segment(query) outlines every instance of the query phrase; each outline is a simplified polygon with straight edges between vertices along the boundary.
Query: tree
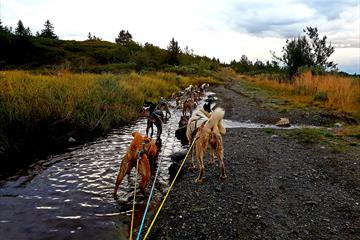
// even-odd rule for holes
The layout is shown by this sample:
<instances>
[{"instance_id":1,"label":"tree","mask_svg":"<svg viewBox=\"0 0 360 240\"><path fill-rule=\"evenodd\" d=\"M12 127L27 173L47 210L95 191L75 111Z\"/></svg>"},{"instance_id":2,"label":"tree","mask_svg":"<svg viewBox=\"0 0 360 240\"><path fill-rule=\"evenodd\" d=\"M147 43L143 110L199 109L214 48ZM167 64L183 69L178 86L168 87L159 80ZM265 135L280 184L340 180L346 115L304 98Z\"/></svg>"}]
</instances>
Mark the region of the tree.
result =
<instances>
[{"instance_id":1,"label":"tree","mask_svg":"<svg viewBox=\"0 0 360 240\"><path fill-rule=\"evenodd\" d=\"M285 64L285 66L291 76L297 73L299 68L304 66L311 67L317 69L321 71L332 70L336 70L336 65L333 61L328 62L328 59L334 51L334 47L331 46L331 42L328 46L326 42L327 37L325 36L320 40L317 28L307 27L304 31L307 36L300 36L291 40L287 39L282 51L283 55L281 57L277 57L274 52L272 52L273 58Z\"/></svg>"},{"instance_id":2,"label":"tree","mask_svg":"<svg viewBox=\"0 0 360 240\"><path fill-rule=\"evenodd\" d=\"M328 59L334 52L335 51L333 46L331 46L331 42L328 47L326 43L327 36L323 36L322 40L319 37L318 30L315 26L315 28L309 27L305 27L307 28L303 30L308 36L311 41L311 43L313 51L313 56L314 66L319 67L323 70L332 69L332 70L336 69L337 64L336 64L332 61L328 62Z\"/></svg>"},{"instance_id":3,"label":"tree","mask_svg":"<svg viewBox=\"0 0 360 240\"><path fill-rule=\"evenodd\" d=\"M5 31L5 28L2 24L1 18L0 20L0 31Z\"/></svg>"},{"instance_id":4,"label":"tree","mask_svg":"<svg viewBox=\"0 0 360 240\"><path fill-rule=\"evenodd\" d=\"M175 38L172 38L167 49L168 51L168 58L167 60L168 64L173 65L179 65L179 56L181 52L181 50L179 46L178 47L178 42L173 39Z\"/></svg>"},{"instance_id":5,"label":"tree","mask_svg":"<svg viewBox=\"0 0 360 240\"><path fill-rule=\"evenodd\" d=\"M47 21L44 24L44 28L45 29L41 30L40 38L41 37L45 38L58 39L58 37L54 32L54 28L52 24L51 24L49 20L45 20Z\"/></svg>"},{"instance_id":6,"label":"tree","mask_svg":"<svg viewBox=\"0 0 360 240\"><path fill-rule=\"evenodd\" d=\"M102 39L98 37L94 36L96 35L91 35L90 31L88 34L88 39L86 40L93 40L102 41Z\"/></svg>"},{"instance_id":7,"label":"tree","mask_svg":"<svg viewBox=\"0 0 360 240\"><path fill-rule=\"evenodd\" d=\"M26 28L25 28L21 20L19 20L17 24L17 26L15 30L15 35L20 37L31 36L31 32L29 28L30 27Z\"/></svg>"},{"instance_id":8,"label":"tree","mask_svg":"<svg viewBox=\"0 0 360 240\"><path fill-rule=\"evenodd\" d=\"M132 42L133 42L132 37L132 36L128 31L122 30L119 33L119 34L117 38L115 38L115 42L118 44L125 46Z\"/></svg>"}]
</instances>

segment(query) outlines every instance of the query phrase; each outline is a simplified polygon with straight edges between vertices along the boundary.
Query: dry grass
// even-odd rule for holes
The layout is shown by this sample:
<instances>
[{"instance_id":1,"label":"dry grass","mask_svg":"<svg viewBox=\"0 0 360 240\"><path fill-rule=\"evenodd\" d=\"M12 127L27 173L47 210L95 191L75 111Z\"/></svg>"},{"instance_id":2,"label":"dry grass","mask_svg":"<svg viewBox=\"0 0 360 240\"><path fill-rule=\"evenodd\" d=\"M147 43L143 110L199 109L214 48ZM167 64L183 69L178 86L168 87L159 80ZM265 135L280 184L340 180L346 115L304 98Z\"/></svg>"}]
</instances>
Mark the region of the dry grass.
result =
<instances>
[{"instance_id":1,"label":"dry grass","mask_svg":"<svg viewBox=\"0 0 360 240\"><path fill-rule=\"evenodd\" d=\"M360 83L359 79L334 75L313 76L310 72L306 72L295 78L292 83L286 83L263 77L250 77L246 76L245 79L250 80L253 84L271 91L278 97L285 99L299 106L314 106L323 108L341 113L348 113L360 120Z\"/></svg>"},{"instance_id":2,"label":"dry grass","mask_svg":"<svg viewBox=\"0 0 360 240\"><path fill-rule=\"evenodd\" d=\"M136 117L140 107L145 99L156 102L162 97L169 97L173 92L190 84L199 84L205 82L214 82L211 78L198 77L194 78L178 76L171 73L153 73L144 75L133 73L123 75L101 74L73 74L64 70L54 75L33 74L25 71L2 71L0 75L0 130L15 122L19 123L30 128L39 124L57 122L65 122L90 130L94 129L107 130L115 125L128 122Z\"/></svg>"}]
</instances>

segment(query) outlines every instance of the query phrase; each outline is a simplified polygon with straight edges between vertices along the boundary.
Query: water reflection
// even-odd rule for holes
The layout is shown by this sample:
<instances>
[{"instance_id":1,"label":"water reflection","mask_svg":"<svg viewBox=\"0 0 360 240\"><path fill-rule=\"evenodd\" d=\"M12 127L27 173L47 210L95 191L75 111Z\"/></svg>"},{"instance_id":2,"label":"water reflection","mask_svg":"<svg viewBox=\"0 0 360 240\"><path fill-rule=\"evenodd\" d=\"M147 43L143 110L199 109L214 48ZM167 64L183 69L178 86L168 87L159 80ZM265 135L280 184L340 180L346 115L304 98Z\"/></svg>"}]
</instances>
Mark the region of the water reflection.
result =
<instances>
[{"instance_id":1,"label":"water reflection","mask_svg":"<svg viewBox=\"0 0 360 240\"><path fill-rule=\"evenodd\" d=\"M131 132L138 131L145 135L146 119L141 119L124 128L115 129L105 138L69 149L69 152L51 157L45 161L39 161L28 169L40 169L5 183L0 189L0 235L5 236L9 239L65 239L69 238L84 239L121 239L128 238L132 197L135 178L135 171L133 170L129 177L125 177L118 192L118 200L114 199L112 195L116 175L119 168L121 158L125 152L132 139ZM162 198L168 187L169 177L168 169L172 162L169 156L177 151L184 149L174 135L180 116L177 110L171 110L172 116L163 127L161 152L159 158L162 162L157 184L150 209L153 209ZM140 223L147 199L137 193L135 217L135 227Z\"/></svg>"}]
</instances>

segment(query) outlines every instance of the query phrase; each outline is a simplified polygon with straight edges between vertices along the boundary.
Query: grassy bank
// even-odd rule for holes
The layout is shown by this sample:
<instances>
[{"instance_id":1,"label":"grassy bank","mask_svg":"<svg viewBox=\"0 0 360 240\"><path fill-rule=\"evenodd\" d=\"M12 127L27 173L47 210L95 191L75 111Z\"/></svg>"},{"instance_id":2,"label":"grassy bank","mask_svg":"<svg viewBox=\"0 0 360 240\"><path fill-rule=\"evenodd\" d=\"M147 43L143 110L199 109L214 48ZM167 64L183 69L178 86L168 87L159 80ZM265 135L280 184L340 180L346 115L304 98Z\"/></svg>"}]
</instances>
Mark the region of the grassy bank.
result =
<instances>
[{"instance_id":1,"label":"grassy bank","mask_svg":"<svg viewBox=\"0 0 360 240\"><path fill-rule=\"evenodd\" d=\"M267 75L251 77L249 75L240 77L253 87L264 89L269 93L271 97L284 100L288 105L296 108L316 108L334 112L340 114L344 114L353 117L359 122L360 120L360 79L335 75L327 75L315 76L310 73L312 72L305 72L290 82L279 81Z\"/></svg>"},{"instance_id":2,"label":"grassy bank","mask_svg":"<svg viewBox=\"0 0 360 240\"><path fill-rule=\"evenodd\" d=\"M73 137L79 141L94 136L108 132L111 128L125 124L137 118L141 105L145 99L156 102L162 97L168 97L174 92L190 84L199 84L203 82L215 83L214 78L196 77L185 77L170 73L155 73L143 74L131 73L122 75L104 74L74 74L66 71L51 75L44 75L21 71L2 71L0 77L0 157L4 158L1 163L9 163L4 160L34 151L43 152L53 147L57 148L66 145L69 137ZM15 161L10 165L18 165Z\"/></svg>"}]
</instances>

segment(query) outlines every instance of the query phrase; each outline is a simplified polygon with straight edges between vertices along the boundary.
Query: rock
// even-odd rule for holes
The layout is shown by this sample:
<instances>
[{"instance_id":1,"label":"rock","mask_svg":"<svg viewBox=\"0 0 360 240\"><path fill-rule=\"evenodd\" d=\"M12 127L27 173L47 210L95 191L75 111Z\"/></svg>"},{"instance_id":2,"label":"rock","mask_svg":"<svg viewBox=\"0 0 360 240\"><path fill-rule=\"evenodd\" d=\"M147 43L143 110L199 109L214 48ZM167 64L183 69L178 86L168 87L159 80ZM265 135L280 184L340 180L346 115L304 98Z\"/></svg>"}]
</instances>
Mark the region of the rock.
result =
<instances>
[{"instance_id":1,"label":"rock","mask_svg":"<svg viewBox=\"0 0 360 240\"><path fill-rule=\"evenodd\" d=\"M336 123L333 125L337 128L341 128L343 125L343 124L336 122L338 123Z\"/></svg>"},{"instance_id":2,"label":"rock","mask_svg":"<svg viewBox=\"0 0 360 240\"><path fill-rule=\"evenodd\" d=\"M69 137L68 139L68 143L75 143L76 141L73 137Z\"/></svg>"},{"instance_id":3,"label":"rock","mask_svg":"<svg viewBox=\"0 0 360 240\"><path fill-rule=\"evenodd\" d=\"M290 127L290 122L288 118L280 118L280 120L274 125L281 127Z\"/></svg>"},{"instance_id":4,"label":"rock","mask_svg":"<svg viewBox=\"0 0 360 240\"><path fill-rule=\"evenodd\" d=\"M222 192L222 190L221 186L219 186L215 188L215 191L218 192Z\"/></svg>"},{"instance_id":5,"label":"rock","mask_svg":"<svg viewBox=\"0 0 360 240\"><path fill-rule=\"evenodd\" d=\"M273 135L272 134L271 139L275 139L279 138L279 135Z\"/></svg>"}]
</instances>

